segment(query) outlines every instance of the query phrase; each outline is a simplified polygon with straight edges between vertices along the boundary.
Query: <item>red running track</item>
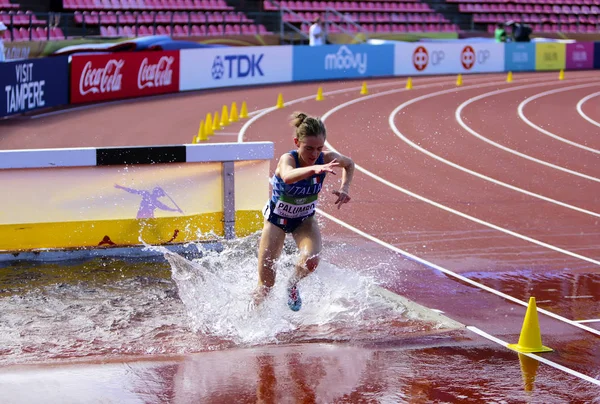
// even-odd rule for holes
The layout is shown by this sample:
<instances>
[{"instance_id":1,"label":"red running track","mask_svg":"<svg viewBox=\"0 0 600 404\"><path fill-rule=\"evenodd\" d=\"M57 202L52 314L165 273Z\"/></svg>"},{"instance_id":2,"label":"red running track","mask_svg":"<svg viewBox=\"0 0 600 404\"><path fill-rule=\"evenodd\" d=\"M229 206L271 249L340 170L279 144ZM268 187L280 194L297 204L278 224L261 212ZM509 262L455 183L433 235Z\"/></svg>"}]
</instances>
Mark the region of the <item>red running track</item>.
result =
<instances>
[{"instance_id":1,"label":"red running track","mask_svg":"<svg viewBox=\"0 0 600 404\"><path fill-rule=\"evenodd\" d=\"M284 93L287 108L254 113L252 119L231 125L211 138L210 142L235 142L241 129L244 141L274 141L277 156L293 147L287 118L294 109L325 117L330 147L351 156L359 166L351 191L353 201L338 211L330 193L340 179L328 177L321 209L326 248L323 258L336 265L377 275L386 288L470 327L465 332L375 341L371 344L321 346L309 344L232 351L175 360L175 370L160 379L167 390L212 402L234 398L240 401L292 402L460 402L464 400L522 402L595 402L600 395L600 231L600 167L598 154L539 132L519 118L518 105L529 97L558 88L566 91L537 98L523 108L524 117L547 131L589 148L598 148L597 130L577 113L576 103L600 89L596 72L571 72L560 82L555 73L516 74L512 83L505 83L503 75L467 75L461 88L455 87L455 77L421 77L414 80L414 89L406 91L402 79L369 80L369 96L359 96L360 82L324 83L325 101L315 102L316 83L160 97L33 119L23 119L1 123L0 148L98 146L189 143L204 115L234 101L246 101L254 112L272 106L279 92ZM501 344L517 342L528 299L536 297L543 343L555 350L532 359L515 353ZM222 379L202 391L181 381L205 379L206 372L224 373L242 359L249 367L233 372L240 383ZM582 108L593 118L600 97L588 100ZM168 366L157 361L151 365L158 373Z\"/></svg>"}]
</instances>

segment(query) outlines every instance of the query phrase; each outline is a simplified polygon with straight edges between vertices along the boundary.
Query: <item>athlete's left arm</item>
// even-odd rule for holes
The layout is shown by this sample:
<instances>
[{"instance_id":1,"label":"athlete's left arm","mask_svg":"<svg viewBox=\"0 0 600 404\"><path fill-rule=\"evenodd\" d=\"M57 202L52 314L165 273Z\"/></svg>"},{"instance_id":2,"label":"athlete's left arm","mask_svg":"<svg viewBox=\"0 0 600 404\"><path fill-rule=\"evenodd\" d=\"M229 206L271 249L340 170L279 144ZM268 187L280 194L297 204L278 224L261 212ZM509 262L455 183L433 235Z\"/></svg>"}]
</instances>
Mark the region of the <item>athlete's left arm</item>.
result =
<instances>
[{"instance_id":1,"label":"athlete's left arm","mask_svg":"<svg viewBox=\"0 0 600 404\"><path fill-rule=\"evenodd\" d=\"M335 159L343 170L342 177L341 186L339 191L333 191L334 194L338 196L338 198L334 204L338 204L338 210L341 206L341 205L350 201L349 190L353 177L355 166L354 161L349 157L332 151L324 152L324 162L326 164Z\"/></svg>"}]
</instances>

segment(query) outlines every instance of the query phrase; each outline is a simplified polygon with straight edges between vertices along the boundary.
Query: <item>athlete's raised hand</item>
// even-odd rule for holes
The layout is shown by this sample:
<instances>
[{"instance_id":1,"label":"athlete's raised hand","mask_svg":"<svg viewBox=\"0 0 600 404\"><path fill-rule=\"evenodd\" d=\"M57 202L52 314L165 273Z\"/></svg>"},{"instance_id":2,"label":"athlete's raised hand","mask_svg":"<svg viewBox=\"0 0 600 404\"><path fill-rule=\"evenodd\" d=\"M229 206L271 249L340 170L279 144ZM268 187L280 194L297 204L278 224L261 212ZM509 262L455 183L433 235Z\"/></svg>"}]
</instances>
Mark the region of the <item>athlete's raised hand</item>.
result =
<instances>
[{"instance_id":1,"label":"athlete's raised hand","mask_svg":"<svg viewBox=\"0 0 600 404\"><path fill-rule=\"evenodd\" d=\"M333 159L332 161L326 164L320 165L315 166L315 174L321 174L325 172L328 172L333 174L336 175L335 171L332 168L337 167L341 164L336 160L338 159Z\"/></svg>"},{"instance_id":2,"label":"athlete's raised hand","mask_svg":"<svg viewBox=\"0 0 600 404\"><path fill-rule=\"evenodd\" d=\"M333 191L333 195L334 194L339 197L338 198L334 203L338 205L338 209L341 208L342 204L347 203L351 200L351 198L346 191Z\"/></svg>"}]
</instances>

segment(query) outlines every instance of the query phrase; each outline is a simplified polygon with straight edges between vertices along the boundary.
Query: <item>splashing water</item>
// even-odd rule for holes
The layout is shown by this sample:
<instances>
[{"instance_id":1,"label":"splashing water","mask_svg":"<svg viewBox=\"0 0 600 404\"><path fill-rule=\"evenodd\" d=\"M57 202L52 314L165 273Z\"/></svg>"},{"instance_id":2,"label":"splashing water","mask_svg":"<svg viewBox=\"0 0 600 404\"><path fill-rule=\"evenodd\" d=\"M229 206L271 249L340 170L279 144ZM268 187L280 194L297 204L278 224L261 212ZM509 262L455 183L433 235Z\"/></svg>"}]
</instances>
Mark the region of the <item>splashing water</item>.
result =
<instances>
[{"instance_id":1,"label":"splashing water","mask_svg":"<svg viewBox=\"0 0 600 404\"><path fill-rule=\"evenodd\" d=\"M277 276L275 285L266 301L257 308L250 307L251 297L257 282L257 253L258 234L246 238L223 242L223 251L201 250L203 257L189 261L175 253L163 251L172 268L172 277L178 288L180 297L186 308L193 329L197 332L228 340L237 345L246 345L323 340L342 340L372 338L378 332L390 336L389 324L395 324L397 331L407 332L415 330L412 317L405 307L390 301L375 293L376 281L369 276L335 266L323 260L315 272L298 283L304 306L298 313L288 309L286 286L298 257L294 244L286 242L284 250L276 266ZM417 329L422 330L434 328L421 322Z\"/></svg>"}]
</instances>

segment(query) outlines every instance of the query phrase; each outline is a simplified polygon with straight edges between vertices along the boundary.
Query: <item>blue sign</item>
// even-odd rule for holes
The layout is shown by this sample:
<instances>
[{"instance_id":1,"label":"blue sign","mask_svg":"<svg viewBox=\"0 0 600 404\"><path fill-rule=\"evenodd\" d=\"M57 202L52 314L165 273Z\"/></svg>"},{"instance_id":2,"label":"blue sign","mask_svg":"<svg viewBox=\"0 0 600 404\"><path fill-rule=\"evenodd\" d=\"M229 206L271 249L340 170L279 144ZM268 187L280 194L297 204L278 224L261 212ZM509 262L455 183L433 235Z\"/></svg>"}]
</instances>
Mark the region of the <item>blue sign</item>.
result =
<instances>
[{"instance_id":1,"label":"blue sign","mask_svg":"<svg viewBox=\"0 0 600 404\"><path fill-rule=\"evenodd\" d=\"M69 71L68 58L64 56L56 57L42 58L0 63L0 109L0 117L22 113L38 109L66 105L69 101Z\"/></svg>"},{"instance_id":2,"label":"blue sign","mask_svg":"<svg viewBox=\"0 0 600 404\"><path fill-rule=\"evenodd\" d=\"M374 45L361 44L357 45L293 46L293 72L292 76L294 81L353 78L387 76L392 76L394 72L394 45Z\"/></svg>"},{"instance_id":3,"label":"blue sign","mask_svg":"<svg viewBox=\"0 0 600 404\"><path fill-rule=\"evenodd\" d=\"M594 42L594 63L593 65L594 69L599 69L600 67L600 42Z\"/></svg>"},{"instance_id":4,"label":"blue sign","mask_svg":"<svg viewBox=\"0 0 600 404\"><path fill-rule=\"evenodd\" d=\"M534 43L505 43L505 71L535 71L536 63L536 52Z\"/></svg>"}]
</instances>

